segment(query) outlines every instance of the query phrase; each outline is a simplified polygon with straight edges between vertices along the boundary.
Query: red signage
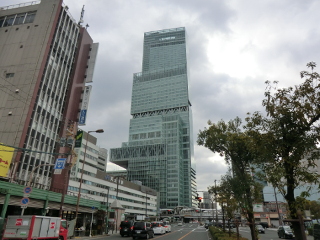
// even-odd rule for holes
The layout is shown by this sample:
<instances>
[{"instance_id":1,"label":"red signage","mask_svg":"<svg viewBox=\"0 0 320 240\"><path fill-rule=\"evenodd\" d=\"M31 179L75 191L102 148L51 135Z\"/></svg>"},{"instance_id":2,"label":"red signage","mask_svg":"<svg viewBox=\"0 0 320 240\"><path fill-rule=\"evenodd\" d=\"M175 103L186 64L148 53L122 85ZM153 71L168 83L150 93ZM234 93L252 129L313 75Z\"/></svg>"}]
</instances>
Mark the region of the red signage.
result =
<instances>
[{"instance_id":1,"label":"red signage","mask_svg":"<svg viewBox=\"0 0 320 240\"><path fill-rule=\"evenodd\" d=\"M17 219L16 220L15 226L16 225L17 226L21 226L22 224L23 219L19 219L21 218Z\"/></svg>"},{"instance_id":2,"label":"red signage","mask_svg":"<svg viewBox=\"0 0 320 240\"><path fill-rule=\"evenodd\" d=\"M51 222L50 225L50 229L54 229L55 227L55 222Z\"/></svg>"}]
</instances>

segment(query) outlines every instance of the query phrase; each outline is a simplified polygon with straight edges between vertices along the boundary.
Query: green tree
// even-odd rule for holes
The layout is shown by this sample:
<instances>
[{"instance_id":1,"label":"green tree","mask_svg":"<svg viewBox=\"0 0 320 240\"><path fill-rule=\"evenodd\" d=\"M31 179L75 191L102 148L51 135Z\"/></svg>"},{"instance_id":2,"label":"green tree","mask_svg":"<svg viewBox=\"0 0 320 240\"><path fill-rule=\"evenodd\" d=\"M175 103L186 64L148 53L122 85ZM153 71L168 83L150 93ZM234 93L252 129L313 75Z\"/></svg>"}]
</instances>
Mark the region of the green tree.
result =
<instances>
[{"instance_id":1,"label":"green tree","mask_svg":"<svg viewBox=\"0 0 320 240\"><path fill-rule=\"evenodd\" d=\"M261 113L256 112L246 118L247 123L246 128L248 133L253 141L250 145L256 152L255 159L261 162L261 166L266 174L267 179L273 186L277 187L287 201L291 219L298 219L298 211L302 209L301 201L297 201L293 191L301 185L308 186L306 183L313 184L319 184L319 174L315 171L310 171L317 166L315 160L319 159L319 151L316 145L319 143L320 129L319 123L320 113L320 95L319 74L313 71L316 65L312 62L306 65L311 68L311 72L305 71L301 72L301 78L305 79L302 84L292 87L277 89L277 82L272 83L268 81L266 82L267 88L265 94L265 98L262 103L268 116L264 117ZM297 239L302 239L302 232L300 228L300 222L291 222ZM299 196L303 198L308 196L310 188L308 188Z\"/></svg>"},{"instance_id":2,"label":"green tree","mask_svg":"<svg viewBox=\"0 0 320 240\"><path fill-rule=\"evenodd\" d=\"M230 170L226 175L222 176L219 185L209 186L208 189L209 193L215 194L217 202L219 202L221 207L223 207L223 211L224 217L229 223L229 236L231 236L230 225L230 220L235 218L235 213L242 213L243 216L247 216L246 211L244 211L244 207L247 206L243 201L243 195L242 193L237 195L238 190L239 186L237 177L232 177ZM239 237L239 232L238 225L236 225L237 230L237 234ZM223 224L223 229L225 232L225 221Z\"/></svg>"},{"instance_id":3,"label":"green tree","mask_svg":"<svg viewBox=\"0 0 320 240\"><path fill-rule=\"evenodd\" d=\"M312 218L312 219L316 219L318 222L320 218L320 202L318 201L311 201L307 200L305 204L305 206L304 210L310 210Z\"/></svg>"},{"instance_id":4,"label":"green tree","mask_svg":"<svg viewBox=\"0 0 320 240\"><path fill-rule=\"evenodd\" d=\"M254 181L253 177L250 173L250 168L253 161L253 154L247 144L250 143L249 138L245 132L243 132L241 119L238 117L226 123L222 120L215 124L208 121L209 128L199 132L197 143L208 148L213 152L218 153L225 158L226 162L230 165L231 174L225 177L223 183L229 186L221 188L219 193L224 197L228 197L228 194L232 194L241 208L245 213L250 227L252 239L257 239L254 221L253 206L261 192L261 188L258 183ZM212 189L213 192L220 189ZM225 189L228 188L230 192Z\"/></svg>"}]
</instances>

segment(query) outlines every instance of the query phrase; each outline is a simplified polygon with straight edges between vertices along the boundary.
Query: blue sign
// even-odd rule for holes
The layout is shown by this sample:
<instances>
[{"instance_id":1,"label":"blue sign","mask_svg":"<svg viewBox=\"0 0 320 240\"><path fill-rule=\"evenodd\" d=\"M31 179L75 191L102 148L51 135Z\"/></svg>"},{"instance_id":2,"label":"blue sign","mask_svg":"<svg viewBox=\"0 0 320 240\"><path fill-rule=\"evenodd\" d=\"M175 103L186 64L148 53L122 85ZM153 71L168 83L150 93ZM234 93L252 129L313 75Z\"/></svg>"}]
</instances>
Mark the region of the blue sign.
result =
<instances>
[{"instance_id":1,"label":"blue sign","mask_svg":"<svg viewBox=\"0 0 320 240\"><path fill-rule=\"evenodd\" d=\"M30 201L29 198L25 197L23 198L22 198L20 202L22 206L23 205L27 205L29 202Z\"/></svg>"},{"instance_id":2,"label":"blue sign","mask_svg":"<svg viewBox=\"0 0 320 240\"><path fill-rule=\"evenodd\" d=\"M32 192L32 188L30 187L25 187L24 190L25 195L26 194L30 194Z\"/></svg>"},{"instance_id":3,"label":"blue sign","mask_svg":"<svg viewBox=\"0 0 320 240\"><path fill-rule=\"evenodd\" d=\"M80 112L79 123L77 124L81 125L85 125L86 121L86 116L87 110L86 109L82 109Z\"/></svg>"},{"instance_id":4,"label":"blue sign","mask_svg":"<svg viewBox=\"0 0 320 240\"><path fill-rule=\"evenodd\" d=\"M64 169L65 164L66 160L66 158L58 158L56 161L54 168L55 169Z\"/></svg>"}]
</instances>

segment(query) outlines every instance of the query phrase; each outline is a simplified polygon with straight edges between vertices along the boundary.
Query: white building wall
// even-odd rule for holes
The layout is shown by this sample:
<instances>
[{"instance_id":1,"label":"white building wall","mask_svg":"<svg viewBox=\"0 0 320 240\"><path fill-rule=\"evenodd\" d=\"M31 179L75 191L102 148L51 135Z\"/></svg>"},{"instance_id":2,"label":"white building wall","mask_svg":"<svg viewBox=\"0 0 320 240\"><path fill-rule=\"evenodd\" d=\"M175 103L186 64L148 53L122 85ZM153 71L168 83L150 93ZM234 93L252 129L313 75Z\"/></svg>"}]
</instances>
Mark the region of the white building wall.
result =
<instances>
[{"instance_id":1,"label":"white building wall","mask_svg":"<svg viewBox=\"0 0 320 240\"><path fill-rule=\"evenodd\" d=\"M114 177L108 180L100 179L96 177L99 168L98 161L93 160L92 158L98 159L100 147L88 141L84 166L84 173L82 178L81 197L98 201L109 205L116 199L117 193L117 179ZM143 215L146 213L146 193L135 189L124 186L124 180L120 179L118 186L118 200L125 209L125 213ZM77 161L71 170L71 174L69 184L68 194L77 196L79 190L82 168L83 164L79 160L83 161L86 141L83 138L82 147L74 150L78 155ZM152 216L157 216L157 197L147 193L147 206L148 210L147 215ZM107 195L108 191L109 187L109 195Z\"/></svg>"}]
</instances>

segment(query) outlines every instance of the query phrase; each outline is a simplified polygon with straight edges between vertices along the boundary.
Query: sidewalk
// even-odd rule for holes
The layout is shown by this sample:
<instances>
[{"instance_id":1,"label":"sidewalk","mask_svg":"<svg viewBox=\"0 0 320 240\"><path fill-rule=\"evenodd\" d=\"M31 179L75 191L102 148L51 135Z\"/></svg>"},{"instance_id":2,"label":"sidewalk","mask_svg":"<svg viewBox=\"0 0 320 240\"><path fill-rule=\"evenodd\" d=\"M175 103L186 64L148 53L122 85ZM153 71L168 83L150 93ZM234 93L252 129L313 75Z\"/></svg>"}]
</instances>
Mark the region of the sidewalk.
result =
<instances>
[{"instance_id":1,"label":"sidewalk","mask_svg":"<svg viewBox=\"0 0 320 240\"><path fill-rule=\"evenodd\" d=\"M120 237L120 231L109 231L108 234L95 235L91 237L87 236L76 236L71 239L91 239L101 237L106 237L114 235L119 235Z\"/></svg>"}]
</instances>

